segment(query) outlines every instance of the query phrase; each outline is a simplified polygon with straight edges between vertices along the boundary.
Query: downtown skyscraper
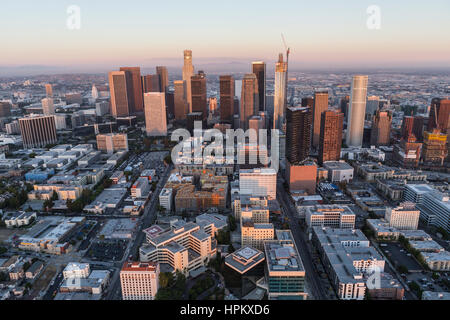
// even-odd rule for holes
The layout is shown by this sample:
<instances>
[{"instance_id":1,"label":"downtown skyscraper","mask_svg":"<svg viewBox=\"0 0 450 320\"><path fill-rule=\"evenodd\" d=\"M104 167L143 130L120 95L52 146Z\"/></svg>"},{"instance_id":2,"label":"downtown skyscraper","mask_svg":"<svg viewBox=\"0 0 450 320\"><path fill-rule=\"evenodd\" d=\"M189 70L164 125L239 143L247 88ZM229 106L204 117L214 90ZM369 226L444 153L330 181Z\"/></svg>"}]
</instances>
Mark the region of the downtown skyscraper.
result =
<instances>
[{"instance_id":1,"label":"downtown skyscraper","mask_svg":"<svg viewBox=\"0 0 450 320\"><path fill-rule=\"evenodd\" d=\"M450 99L433 98L431 104L429 116L429 120L427 128L428 132L432 132L434 128L439 128L444 133L449 133L448 130L450 126Z\"/></svg>"},{"instance_id":2,"label":"downtown skyscraper","mask_svg":"<svg viewBox=\"0 0 450 320\"><path fill-rule=\"evenodd\" d=\"M234 77L230 75L224 75L220 77L220 117L221 121L224 121L232 123L233 119L234 111L235 84Z\"/></svg>"},{"instance_id":3,"label":"downtown skyscraper","mask_svg":"<svg viewBox=\"0 0 450 320\"><path fill-rule=\"evenodd\" d=\"M349 111L347 131L346 141L347 147L361 147L363 142L364 125L365 117L367 96L368 76L366 75L357 75L353 77L351 88L351 93Z\"/></svg>"},{"instance_id":4,"label":"downtown skyscraper","mask_svg":"<svg viewBox=\"0 0 450 320\"><path fill-rule=\"evenodd\" d=\"M256 114L256 110L259 105L259 97L258 84L256 75L252 73L253 74L246 74L242 81L242 89L240 109L240 125L242 129L247 130L248 128L248 121L250 117Z\"/></svg>"},{"instance_id":5,"label":"downtown skyscraper","mask_svg":"<svg viewBox=\"0 0 450 320\"><path fill-rule=\"evenodd\" d=\"M392 120L392 116L391 112L387 111L381 111L379 109L373 117L371 133L371 145L377 146L386 146L390 145L390 137Z\"/></svg>"},{"instance_id":6,"label":"downtown skyscraper","mask_svg":"<svg viewBox=\"0 0 450 320\"><path fill-rule=\"evenodd\" d=\"M201 112L203 115L203 119L206 119L208 117L207 94L206 76L203 71L199 71L197 75L192 76L191 81L191 100L192 98L191 112Z\"/></svg>"},{"instance_id":7,"label":"downtown skyscraper","mask_svg":"<svg viewBox=\"0 0 450 320\"><path fill-rule=\"evenodd\" d=\"M182 80L176 80L178 81L174 81L174 112L175 120L186 120L187 115L189 112L189 105L187 101L187 88L186 81Z\"/></svg>"},{"instance_id":8,"label":"downtown skyscraper","mask_svg":"<svg viewBox=\"0 0 450 320\"><path fill-rule=\"evenodd\" d=\"M157 92L151 92L149 93L145 93L144 97L145 105L145 114L146 130L147 136L167 136L167 117L166 112L165 93Z\"/></svg>"},{"instance_id":9,"label":"downtown skyscraper","mask_svg":"<svg viewBox=\"0 0 450 320\"><path fill-rule=\"evenodd\" d=\"M328 90L319 90L314 93L313 114L313 134L312 145L316 150L319 146L321 129L321 125L322 113L328 110L328 105L329 99Z\"/></svg>"},{"instance_id":10,"label":"downtown skyscraper","mask_svg":"<svg viewBox=\"0 0 450 320\"><path fill-rule=\"evenodd\" d=\"M258 111L265 111L266 109L266 66L265 62L261 61L256 61L258 62L252 62L252 72L256 75L258 83L259 98L259 102Z\"/></svg>"},{"instance_id":11,"label":"downtown skyscraper","mask_svg":"<svg viewBox=\"0 0 450 320\"><path fill-rule=\"evenodd\" d=\"M189 113L192 112L192 98L191 83L191 79L193 75L194 77L194 67L192 61L192 51L190 50L185 50L184 53L184 64L182 72L182 78L186 83L187 97L187 101L189 105Z\"/></svg>"},{"instance_id":12,"label":"downtown skyscraper","mask_svg":"<svg viewBox=\"0 0 450 320\"><path fill-rule=\"evenodd\" d=\"M288 107L286 114L286 159L292 164L296 164L302 162L309 156L311 140L311 109L308 107Z\"/></svg>"},{"instance_id":13,"label":"downtown skyscraper","mask_svg":"<svg viewBox=\"0 0 450 320\"><path fill-rule=\"evenodd\" d=\"M141 74L140 67L121 67L119 71L124 71L131 74L131 81L127 85L131 87L130 90L133 97L131 107L132 113L141 112L144 110L143 96L141 80Z\"/></svg>"},{"instance_id":14,"label":"downtown skyscraper","mask_svg":"<svg viewBox=\"0 0 450 320\"><path fill-rule=\"evenodd\" d=\"M157 66L156 69L157 75L159 76L159 80L160 84L159 86L161 91L162 92L166 93L168 91L169 83L169 77L167 67L163 66Z\"/></svg>"},{"instance_id":15,"label":"downtown skyscraper","mask_svg":"<svg viewBox=\"0 0 450 320\"><path fill-rule=\"evenodd\" d=\"M283 54L280 54L278 62L276 64L275 76L274 91L274 129L279 129L281 131L286 112L286 106L287 98L286 100L287 86L287 62L283 62Z\"/></svg>"},{"instance_id":16,"label":"downtown skyscraper","mask_svg":"<svg viewBox=\"0 0 450 320\"><path fill-rule=\"evenodd\" d=\"M341 154L343 128L344 114L341 112L329 110L321 113L321 119L319 149L319 164L323 165L322 164L327 161L339 161Z\"/></svg>"},{"instance_id":17,"label":"downtown skyscraper","mask_svg":"<svg viewBox=\"0 0 450 320\"><path fill-rule=\"evenodd\" d=\"M131 75L129 72L121 71L113 71L109 73L109 82L111 101L111 113L113 117L128 117L131 113L131 106L133 101L133 96L130 83L131 83Z\"/></svg>"}]
</instances>

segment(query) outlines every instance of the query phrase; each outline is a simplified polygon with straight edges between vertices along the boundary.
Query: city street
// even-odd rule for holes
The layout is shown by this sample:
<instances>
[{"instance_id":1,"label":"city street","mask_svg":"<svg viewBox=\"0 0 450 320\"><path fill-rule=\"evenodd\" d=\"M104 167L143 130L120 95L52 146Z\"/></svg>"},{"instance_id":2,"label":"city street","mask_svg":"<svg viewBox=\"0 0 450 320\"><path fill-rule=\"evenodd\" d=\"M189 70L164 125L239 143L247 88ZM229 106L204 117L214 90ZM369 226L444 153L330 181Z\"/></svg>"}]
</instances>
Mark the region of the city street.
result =
<instances>
[{"instance_id":1,"label":"city street","mask_svg":"<svg viewBox=\"0 0 450 320\"><path fill-rule=\"evenodd\" d=\"M322 300L327 298L326 290L323 287L320 277L313 264L313 260L311 254L308 249L306 236L300 228L299 222L296 213L296 209L292 203L288 198L288 194L284 190L283 184L278 180L277 191L277 199L279 202L284 216L289 218L289 225L293 235L300 255L306 272L306 279L312 295L315 300Z\"/></svg>"},{"instance_id":2,"label":"city street","mask_svg":"<svg viewBox=\"0 0 450 320\"><path fill-rule=\"evenodd\" d=\"M145 208L144 212L139 221L137 230L130 242L121 262L115 263L116 270L112 276L110 284L107 290L106 300L121 300L120 281L120 270L124 263L131 257L134 259L138 254L139 248L145 239L145 235L142 231L147 228L150 227L156 217L156 207L159 201L159 195L168 178L173 166L171 165L166 168L163 176L160 179L150 201ZM147 167L147 162L144 166Z\"/></svg>"}]
</instances>

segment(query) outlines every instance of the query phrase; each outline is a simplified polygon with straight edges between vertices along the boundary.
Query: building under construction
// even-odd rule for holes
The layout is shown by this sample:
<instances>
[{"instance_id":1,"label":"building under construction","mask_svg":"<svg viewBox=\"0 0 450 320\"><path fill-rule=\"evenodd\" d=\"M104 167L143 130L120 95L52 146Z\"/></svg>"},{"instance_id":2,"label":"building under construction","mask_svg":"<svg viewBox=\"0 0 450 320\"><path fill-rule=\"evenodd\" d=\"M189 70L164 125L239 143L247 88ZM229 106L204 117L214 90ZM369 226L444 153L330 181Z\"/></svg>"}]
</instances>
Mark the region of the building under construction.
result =
<instances>
[{"instance_id":1,"label":"building under construction","mask_svg":"<svg viewBox=\"0 0 450 320\"><path fill-rule=\"evenodd\" d=\"M447 134L443 134L439 129L433 129L432 133L428 131L424 132L424 137L422 153L422 159L425 164L435 165L442 166L446 157L448 152L447 147L447 138L448 138Z\"/></svg>"}]
</instances>

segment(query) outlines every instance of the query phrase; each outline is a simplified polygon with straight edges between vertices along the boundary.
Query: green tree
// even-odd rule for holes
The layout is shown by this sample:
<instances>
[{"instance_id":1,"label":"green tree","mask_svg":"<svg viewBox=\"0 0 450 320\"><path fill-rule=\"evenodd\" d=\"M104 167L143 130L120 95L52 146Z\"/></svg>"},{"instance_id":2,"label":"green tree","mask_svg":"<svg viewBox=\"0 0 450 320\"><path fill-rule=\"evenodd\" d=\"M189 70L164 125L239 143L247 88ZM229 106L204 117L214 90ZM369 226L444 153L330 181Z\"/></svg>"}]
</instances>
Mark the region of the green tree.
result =
<instances>
[{"instance_id":1,"label":"green tree","mask_svg":"<svg viewBox=\"0 0 450 320\"><path fill-rule=\"evenodd\" d=\"M173 273L167 272L163 273L160 273L160 278L159 280L160 288L166 288L172 285L174 281L174 278Z\"/></svg>"}]
</instances>

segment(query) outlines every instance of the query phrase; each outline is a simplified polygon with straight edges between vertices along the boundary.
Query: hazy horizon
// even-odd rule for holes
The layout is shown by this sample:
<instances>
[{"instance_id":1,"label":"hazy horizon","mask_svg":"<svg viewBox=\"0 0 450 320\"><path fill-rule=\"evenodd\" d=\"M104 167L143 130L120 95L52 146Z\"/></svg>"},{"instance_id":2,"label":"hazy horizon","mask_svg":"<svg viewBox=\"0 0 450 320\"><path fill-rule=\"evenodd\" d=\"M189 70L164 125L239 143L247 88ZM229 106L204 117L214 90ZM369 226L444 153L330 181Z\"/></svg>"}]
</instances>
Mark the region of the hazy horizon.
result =
<instances>
[{"instance_id":1,"label":"hazy horizon","mask_svg":"<svg viewBox=\"0 0 450 320\"><path fill-rule=\"evenodd\" d=\"M0 51L0 76L27 72L34 75L32 68L37 66L45 73L51 73L55 70L69 70L73 72L103 72L125 65L147 67L164 64L172 68L181 67L184 49L192 49L194 64L197 68L205 65L215 69L231 70L230 64L238 70L248 68L252 60L263 60L272 68L280 53L286 51L280 34L285 35L288 46L292 47L291 60L291 69L332 69L421 68L450 68L450 21L448 17L450 2L446 0L431 0L425 3L418 0L403 0L395 1L379 0L375 3L366 0L348 1L344 5L331 0L324 0L319 4L301 0L285 1L281 4L273 1L242 1L230 0L225 3L201 0L190 2L175 0L165 3L157 1L130 0L125 3L102 0L57 1L47 0L37 1L24 0L1 2L0 7L5 14L0 23L1 44L4 49ZM380 30L373 30L367 27L369 16L367 8L375 4L380 8ZM75 3L80 9L80 29L70 30L67 26L67 21L71 14L66 10Z\"/></svg>"}]
</instances>

